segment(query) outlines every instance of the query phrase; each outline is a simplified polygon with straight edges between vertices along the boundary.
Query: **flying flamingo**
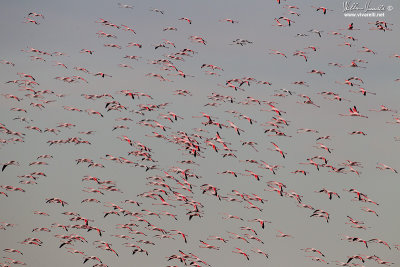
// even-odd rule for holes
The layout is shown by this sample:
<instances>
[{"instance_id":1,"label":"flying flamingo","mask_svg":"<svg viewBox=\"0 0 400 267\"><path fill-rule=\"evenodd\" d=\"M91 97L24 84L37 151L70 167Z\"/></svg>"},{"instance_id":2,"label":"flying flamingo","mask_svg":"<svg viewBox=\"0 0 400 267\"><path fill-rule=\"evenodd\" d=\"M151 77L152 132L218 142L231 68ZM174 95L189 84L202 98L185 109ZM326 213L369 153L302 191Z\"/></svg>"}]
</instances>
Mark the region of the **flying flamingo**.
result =
<instances>
[{"instance_id":1,"label":"flying flamingo","mask_svg":"<svg viewBox=\"0 0 400 267\"><path fill-rule=\"evenodd\" d=\"M350 114L338 114L341 116L354 116L367 118L369 117L360 114L357 109L355 105L353 108L349 108Z\"/></svg>"},{"instance_id":2,"label":"flying flamingo","mask_svg":"<svg viewBox=\"0 0 400 267\"><path fill-rule=\"evenodd\" d=\"M282 156L284 158L285 158L285 154L287 154L281 150L274 142L271 142L275 148L276 149L270 149L268 150L275 151L279 152Z\"/></svg>"},{"instance_id":3,"label":"flying flamingo","mask_svg":"<svg viewBox=\"0 0 400 267\"><path fill-rule=\"evenodd\" d=\"M375 168L382 170L387 170L385 169L393 171L394 173L398 173L397 170L396 170L393 168L389 166L382 163L378 163L378 166Z\"/></svg>"},{"instance_id":4,"label":"flying flamingo","mask_svg":"<svg viewBox=\"0 0 400 267\"><path fill-rule=\"evenodd\" d=\"M240 249L241 248L236 248L236 250L231 252L236 253L237 253L242 255L246 257L248 261L249 259L249 258L248 254L247 254Z\"/></svg>"}]
</instances>

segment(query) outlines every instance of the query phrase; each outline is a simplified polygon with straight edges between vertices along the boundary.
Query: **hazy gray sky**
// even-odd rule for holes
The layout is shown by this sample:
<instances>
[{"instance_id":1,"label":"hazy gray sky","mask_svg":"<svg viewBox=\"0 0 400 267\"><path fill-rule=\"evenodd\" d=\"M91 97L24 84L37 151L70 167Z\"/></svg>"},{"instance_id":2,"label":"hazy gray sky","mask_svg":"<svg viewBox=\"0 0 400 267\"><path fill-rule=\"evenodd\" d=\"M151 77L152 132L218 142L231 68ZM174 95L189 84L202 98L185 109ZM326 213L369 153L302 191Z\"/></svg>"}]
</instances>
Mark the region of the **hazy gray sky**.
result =
<instances>
[{"instance_id":1,"label":"hazy gray sky","mask_svg":"<svg viewBox=\"0 0 400 267\"><path fill-rule=\"evenodd\" d=\"M390 169L378 170L380 162L399 171L400 122L399 59L399 4L395 1L370 1L370 8L384 8L384 17L356 17L371 13L365 1L346 3L355 17L345 17L342 1L231 1L136 1L128 2L87 0L65 2L40 0L36 1L4 1L0 4L1 42L0 63L1 164L17 161L20 166L8 165L1 174L1 208L0 263L25 263L29 266L81 266L86 256L96 256L107 266L185 266L177 259L168 260L171 255L193 254L185 260L188 266L196 257L213 266L310 266L317 264L347 262L352 255L360 255L366 262L354 258L350 263L378 266L386 261L400 266L400 240L398 206L399 175ZM105 167L88 167L89 163L76 164L76 159L87 158ZM104 231L101 237L96 231L87 231L80 217L89 219L88 225ZM287 124L268 125L280 118L267 103L276 107ZM339 116L355 106L363 117ZM319 172L315 166L301 164L316 156L326 157L327 163L315 157ZM73 234L82 236L87 242L76 240L60 248L62 242L73 238ZM75 139L91 144L73 142L49 145L49 141ZM202 190L204 183L218 188L217 195ZM268 181L281 182L284 186L282 196L273 190L279 188ZM205 125L208 120L201 112L212 116L210 120L228 126ZM189 154L196 141L200 145L197 157ZM45 203L50 198L60 198L69 204ZM148 252L131 254L134 248L123 243L130 243ZM278 165L274 174L264 167L262 161L270 165ZM324 188L337 193L341 198L318 192ZM101 246L99 240L106 242L119 256ZM186 242L172 230L180 230L188 236ZM176 168L198 176L185 178ZM90 99L83 96L103 94L112 96ZM255 218L269 221L263 230ZM220 249L202 248L201 240ZM271 141L286 153L284 158L277 152ZM81 180L86 176L97 177L100 182ZM239 137L228 121L242 129ZM29 244L30 237L39 239L41 245ZM159 194L172 206L161 206ZM122 93L124 89L136 94L134 99ZM98 199L98 203L80 203L89 198ZM146 220L165 234L151 228L139 217ZM308 248L315 248L325 254L303 251ZM237 177L221 173L227 170L237 172ZM291 196L294 192L302 196L301 203ZM128 199L140 202L140 206L123 202ZM362 166L347 166L348 161L359 162ZM62 123L75 124L70 128L57 127ZM44 132L46 128L59 130L58 134ZM268 254L268 258L252 251L258 249ZM142 151L138 143L150 148L151 152ZM152 137L153 132L164 135L166 139ZM248 254L249 260L237 253L238 249ZM209 240L218 235L228 241ZM132 141L132 146L122 140L124 135ZM243 219L226 219L228 213ZM85 110L94 110L104 115L89 114ZM58 227L53 224L68 225L68 231ZM155 199L142 196L151 191ZM390 248L373 239L385 240ZM259 181L252 176L251 171L261 176ZM280 231L292 237L277 237ZM135 222L131 229L120 226ZM113 77L93 76L100 72ZM257 142L254 148L242 143ZM125 31L123 24L137 32ZM164 81L148 74L162 75ZM365 96L359 92L361 87L368 92ZM362 192L359 198L350 189ZM374 210L379 216L366 211L362 208ZM85 265L100 263L90 259ZM261 203L253 194L267 200ZM110 210L118 213L103 217ZM174 120L170 112L182 117ZM67 106L83 111L68 111ZM390 111L379 112L382 105ZM301 204L309 205L314 209L302 208ZM359 130L367 134L349 134ZM157 167L147 171L144 165ZM250 203L261 209L249 209ZM256 234L240 227L250 227ZM142 210L154 211L159 217ZM358 237L348 242L345 237ZM66 211L80 215L64 215ZM350 223L349 216L359 223ZM359 67L349 67L353 61ZM36 158L51 154L51 158ZM115 184L100 184L108 180ZM176 215L176 220L164 212ZM245 239L235 239L234 233ZM92 55L81 50L95 51ZM168 127L163 131L157 124ZM307 175L293 172L303 170ZM193 212L196 202L199 211ZM294 83L304 81L307 86ZM87 73L76 68L87 68ZM38 210L49 215L38 215ZM22 254L7 249L18 249ZM129 43L142 44L140 48ZM95 131L89 135L80 132ZM181 163L190 160L196 164ZM343 84L347 80L355 85ZM113 130L118 125L126 127Z\"/></svg>"}]
</instances>

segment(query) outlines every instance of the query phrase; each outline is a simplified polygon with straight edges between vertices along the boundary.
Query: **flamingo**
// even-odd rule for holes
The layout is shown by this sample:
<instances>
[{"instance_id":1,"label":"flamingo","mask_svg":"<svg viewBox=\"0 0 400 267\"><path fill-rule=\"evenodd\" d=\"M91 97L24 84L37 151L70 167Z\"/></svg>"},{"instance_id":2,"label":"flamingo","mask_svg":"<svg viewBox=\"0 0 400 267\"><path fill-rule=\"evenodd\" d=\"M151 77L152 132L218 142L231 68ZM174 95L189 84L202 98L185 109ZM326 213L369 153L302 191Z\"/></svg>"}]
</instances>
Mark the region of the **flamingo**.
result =
<instances>
[{"instance_id":1,"label":"flamingo","mask_svg":"<svg viewBox=\"0 0 400 267\"><path fill-rule=\"evenodd\" d=\"M274 142L271 142L275 148L276 149L270 149L268 150L275 151L276 151L280 153L283 158L285 158L285 154L287 154L281 150Z\"/></svg>"},{"instance_id":2,"label":"flamingo","mask_svg":"<svg viewBox=\"0 0 400 267\"><path fill-rule=\"evenodd\" d=\"M288 57L283 53L277 50L269 49L272 51L268 54L280 55L284 56L286 58Z\"/></svg>"},{"instance_id":3,"label":"flamingo","mask_svg":"<svg viewBox=\"0 0 400 267\"><path fill-rule=\"evenodd\" d=\"M120 8L124 8L133 9L133 6L124 4L118 3L118 5Z\"/></svg>"},{"instance_id":4,"label":"flamingo","mask_svg":"<svg viewBox=\"0 0 400 267\"><path fill-rule=\"evenodd\" d=\"M325 15L327 11L334 11L329 9L328 9L324 7L317 7L313 6L311 7L317 10L315 11L320 11L321 10L324 15Z\"/></svg>"},{"instance_id":5,"label":"flamingo","mask_svg":"<svg viewBox=\"0 0 400 267\"><path fill-rule=\"evenodd\" d=\"M367 242L373 242L385 245L387 247L390 249L392 248L388 245L388 243L382 240L375 238L374 239L371 239Z\"/></svg>"},{"instance_id":6,"label":"flamingo","mask_svg":"<svg viewBox=\"0 0 400 267\"><path fill-rule=\"evenodd\" d=\"M253 251L255 253L263 255L267 258L269 257L269 254L266 253L259 249L251 249L251 251Z\"/></svg>"},{"instance_id":7,"label":"flamingo","mask_svg":"<svg viewBox=\"0 0 400 267\"><path fill-rule=\"evenodd\" d=\"M397 170L396 170L393 168L389 166L382 163L378 163L378 166L375 168L382 170L390 170L395 173L398 173Z\"/></svg>"},{"instance_id":8,"label":"flamingo","mask_svg":"<svg viewBox=\"0 0 400 267\"><path fill-rule=\"evenodd\" d=\"M10 165L19 166L19 163L16 161L12 160L3 164L2 171L4 171L7 166L12 166Z\"/></svg>"},{"instance_id":9,"label":"flamingo","mask_svg":"<svg viewBox=\"0 0 400 267\"><path fill-rule=\"evenodd\" d=\"M227 22L232 24L239 23L239 21L227 18L228 19L223 19L219 21L223 22Z\"/></svg>"},{"instance_id":10,"label":"flamingo","mask_svg":"<svg viewBox=\"0 0 400 267\"><path fill-rule=\"evenodd\" d=\"M84 258L83 264L84 264L88 261L91 260L95 260L101 263L103 262L100 260L101 259L95 256L88 256Z\"/></svg>"},{"instance_id":11,"label":"flamingo","mask_svg":"<svg viewBox=\"0 0 400 267\"><path fill-rule=\"evenodd\" d=\"M289 237L294 237L292 235L286 234L278 230L279 234L275 236L278 237L284 237L282 238Z\"/></svg>"},{"instance_id":12,"label":"flamingo","mask_svg":"<svg viewBox=\"0 0 400 267\"><path fill-rule=\"evenodd\" d=\"M246 260L250 260L248 254L247 254L240 249L241 248L236 248L236 250L231 252L236 253L237 253L242 255L248 259Z\"/></svg>"},{"instance_id":13,"label":"flamingo","mask_svg":"<svg viewBox=\"0 0 400 267\"><path fill-rule=\"evenodd\" d=\"M183 20L189 22L187 23L192 24L192 20L188 18L184 17L183 17L178 20Z\"/></svg>"},{"instance_id":14,"label":"flamingo","mask_svg":"<svg viewBox=\"0 0 400 267\"><path fill-rule=\"evenodd\" d=\"M319 254L324 257L326 256L319 250L314 248L307 248L303 249L300 250L304 250L306 252L315 252Z\"/></svg>"},{"instance_id":15,"label":"flamingo","mask_svg":"<svg viewBox=\"0 0 400 267\"><path fill-rule=\"evenodd\" d=\"M203 246L198 246L201 248L205 248L219 250L220 248L209 244L201 240L199 241L205 245Z\"/></svg>"},{"instance_id":16,"label":"flamingo","mask_svg":"<svg viewBox=\"0 0 400 267\"><path fill-rule=\"evenodd\" d=\"M353 108L349 108L350 114L338 114L341 116L353 116L367 118L369 117L360 114L357 109L355 105Z\"/></svg>"},{"instance_id":17,"label":"flamingo","mask_svg":"<svg viewBox=\"0 0 400 267\"><path fill-rule=\"evenodd\" d=\"M3 251L13 253L18 253L22 255L24 254L20 251L16 249L6 248L4 249L3 250Z\"/></svg>"},{"instance_id":18,"label":"flamingo","mask_svg":"<svg viewBox=\"0 0 400 267\"><path fill-rule=\"evenodd\" d=\"M329 199L331 200L333 195L337 196L339 198L341 197L335 192L329 190L325 188L322 189L318 191L316 191L314 192L321 193L325 193L329 195Z\"/></svg>"}]
</instances>

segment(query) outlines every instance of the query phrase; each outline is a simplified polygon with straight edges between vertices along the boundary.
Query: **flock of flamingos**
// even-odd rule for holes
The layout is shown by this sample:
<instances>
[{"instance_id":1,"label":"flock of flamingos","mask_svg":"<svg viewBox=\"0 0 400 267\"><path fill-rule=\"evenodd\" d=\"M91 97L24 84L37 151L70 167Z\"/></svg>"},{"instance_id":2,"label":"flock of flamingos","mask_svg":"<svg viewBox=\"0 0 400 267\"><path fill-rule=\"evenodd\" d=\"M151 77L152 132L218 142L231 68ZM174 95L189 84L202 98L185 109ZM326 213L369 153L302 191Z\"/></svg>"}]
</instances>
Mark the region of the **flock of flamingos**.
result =
<instances>
[{"instance_id":1,"label":"flock of flamingos","mask_svg":"<svg viewBox=\"0 0 400 267\"><path fill-rule=\"evenodd\" d=\"M0 218L0 266L165 266L313 266L328 264L342 266L400 266L400 234L392 231L399 222L396 206L400 164L398 159L400 115L393 105L400 77L390 77L380 89L369 86L385 71L373 64L399 64L400 56L397 52L367 46L368 42L396 35L396 26L386 20L360 19L352 21L337 20L330 26L325 19L334 14L340 18L342 6L297 5L277 0L265 5L278 15L263 18L264 30L282 37L282 47L265 44L257 57L263 58L265 72L260 72L244 58L260 47L256 40L233 35L228 42L216 44L225 32L247 31L240 26L252 17L202 17L214 23L221 36L199 33L198 14L175 16L167 8L137 7L133 4L111 3L107 8L122 16L99 17L80 30L98 45L85 45L73 50L69 47L45 48L26 44L14 44L18 59L9 58L4 50L0 58L1 96L0 141L1 164L0 201L4 211ZM46 37L40 28L51 25L54 18L38 10L27 10L19 27ZM159 42L146 42L144 23L136 27L134 11L156 24L158 30L151 33ZM307 26L303 11L310 12L319 26ZM331 50L350 55L346 62L340 58L334 63ZM281 75L268 75L268 70L281 68ZM371 69L377 74L371 78Z\"/></svg>"}]
</instances>

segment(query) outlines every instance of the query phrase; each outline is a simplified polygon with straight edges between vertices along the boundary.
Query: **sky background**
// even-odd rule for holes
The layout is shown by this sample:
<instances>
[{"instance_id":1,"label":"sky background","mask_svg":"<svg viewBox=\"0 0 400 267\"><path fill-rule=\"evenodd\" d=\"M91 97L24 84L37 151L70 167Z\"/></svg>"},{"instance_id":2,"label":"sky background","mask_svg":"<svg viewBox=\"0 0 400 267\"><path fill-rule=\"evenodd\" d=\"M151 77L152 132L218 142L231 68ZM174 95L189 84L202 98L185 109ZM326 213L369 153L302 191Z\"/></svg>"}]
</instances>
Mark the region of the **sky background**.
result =
<instances>
[{"instance_id":1,"label":"sky background","mask_svg":"<svg viewBox=\"0 0 400 267\"><path fill-rule=\"evenodd\" d=\"M318 257L333 265L335 261L346 262L351 255L374 255L396 266L400 265L400 251L394 246L400 243L398 204L399 175L389 170L376 169L379 162L399 170L399 124L391 124L398 113L369 111L383 106L399 111L399 59L392 56L399 53L399 7L396 1L372 1L370 6L394 6L392 11L384 11L385 18L344 18L342 1L251 1L143 1L121 2L134 8L121 8L118 1L1 1L0 6L1 60L13 62L15 66L0 63L0 122L10 131L24 133L23 142L12 141L13 135L1 132L0 162L18 161L20 166L8 166L0 175L2 189L9 196L0 195L1 221L6 229L0 232L0 263L6 263L11 258L33 266L81 266L84 255L67 253L70 248L98 257L108 266L184 266L178 260L167 260L172 254L193 253L212 266L311 266L325 263L314 262L310 256ZM188 196L202 204L202 217L189 218L187 213L191 207L163 195L176 208L159 206L160 200L137 196L161 187L148 184L151 176L163 177L172 190ZM142 221L134 229L144 232L147 236L132 234L126 229L116 229L118 225L136 221L134 216L110 215L104 218L108 201L130 211L143 213L142 218L167 231L177 229L188 235L187 245L179 236L163 239L155 237L160 232L149 230ZM330 212L329 224L322 218L311 217L313 210L298 207L296 200L268 191L267 181L279 181L286 185L285 192L294 191L303 196L302 203ZM200 157L190 156L181 145L161 139L149 137L153 131L172 139L179 131L203 136L195 138L201 145ZM261 211L245 208L249 203L223 201L199 189L204 183L218 187L220 196L243 200L238 196L232 196L232 190L260 196L268 201L264 203L252 201ZM248 97L273 102L290 125L278 129L288 136L271 136L263 131L274 127L262 125L276 117L267 104L244 104ZM327 157L328 164L338 168L347 160L361 162L360 176L348 171L335 173L326 168L299 164L316 155ZM72 221L62 212L76 212L92 221L88 223L105 231L101 237L94 231L54 228L53 222L65 225L84 224ZM163 65L150 63L187 48L197 52L191 56L182 56L184 61L169 59L174 66L188 77L173 76L177 71L161 69ZM81 180L86 175L114 181L121 192L102 191L105 195L81 191L87 188L101 188L95 182ZM158 162L148 162L127 153L138 149L118 139L121 135L152 148L151 157ZM193 186L193 193L184 190L174 181L165 177L164 170L182 182L182 175L169 170L173 167L187 169L201 178L187 178ZM31 74L39 84L30 87L35 91L51 90L53 94L33 93L7 81L22 80L18 73ZM270 86L251 82L238 91L223 87L227 80L245 77L272 82ZM228 119L244 130L239 137L232 128L202 125L201 112L212 115L215 121L228 125ZM217 131L238 158L224 157L223 146L215 141L219 151L215 152L204 140L215 138ZM253 228L264 243L232 239L227 231L246 236L241 226ZM74 242L61 248L58 235L81 234L89 243ZM360 77L364 83L360 85L372 94L351 93L358 88L340 84L351 77ZM104 160L107 154L150 166L157 165L155 170ZM362 243L341 240L345 235L366 240L376 238L386 241L392 248L369 241L367 249ZM354 194L344 191L352 188L359 190L380 205L356 201ZM250 159L281 166L275 175L253 163L243 162ZM73 137L88 140L91 144L47 144L49 140L64 140ZM165 131L138 124L142 119L152 119L170 128ZM140 104L157 104L168 103L164 108L137 114ZM248 169L262 176L259 182L250 176L217 174L229 169L245 175ZM145 215L142 208L156 212L167 211L177 215L177 219ZM100 19L131 27L137 34L97 23ZM106 101L118 101L128 109L106 112ZM330 101L319 93L332 90L348 101ZM89 158L106 168L87 168L88 164L75 164L78 158ZM96 239L110 243L119 256L96 247ZM369 118L343 117L352 105ZM17 177L43 171L48 177L37 176L36 184L20 184L33 179ZM366 230L351 228L347 216L365 222ZM215 71L219 76L206 74L202 64L213 64L224 69ZM81 76L89 82L67 83L54 78ZM27 129L28 126L60 129L59 135ZM120 93L121 89L152 95L133 99ZM323 188L337 192L341 198L329 200L327 195L315 193ZM234 103L209 99L213 93L234 97ZM92 73L102 72L113 76L103 78L75 70L74 67L84 67ZM173 122L164 119L159 115L173 112L184 118ZM138 245L150 254L132 253L132 248L124 246L126 242ZM375 20L388 21L388 31L375 30ZM26 238L39 238L43 243L40 247L22 243ZM41 24L24 23L30 12L42 13L45 17L29 17ZM277 26L274 19L283 16L295 20L291 27L281 18L282 27ZM252 125L229 112L234 110L255 120ZM61 56L23 52L32 48L50 53L63 52ZM114 98L85 99L82 94L94 95L111 94ZM68 205L46 203L46 199L55 197L65 200ZM250 220L255 218L271 221L264 229ZM165 40L173 41L176 47L154 49ZM200 240L218 246L219 250L200 248ZM285 159L272 149L275 142L287 154ZM257 151L241 144L243 140L257 142ZM359 68L348 67L354 58L369 62L359 64ZM305 248L318 248L326 257L301 250ZM202 36L207 45L190 41L190 36ZM307 95L318 106L301 104L306 99L298 95ZM225 213L240 216L244 220L222 219ZM231 251L239 248L249 254L250 260ZM228 239L227 243L206 239L215 235ZM232 43L238 38L253 42L243 46ZM160 74L171 81L160 81L147 73ZM331 153L316 147L318 141L332 149ZM85 113L86 108L101 112L104 117ZM63 122L76 124L70 129L56 127ZM269 258L254 253L250 249L259 249L269 254ZM188 90L192 94L187 96L176 95L175 90ZM80 203L86 198L97 198L101 203ZM67 111L62 106L79 107L83 112ZM374 209L380 216L362 211L362 206ZM294 238L277 238L278 231L290 234ZM7 248L19 249L24 255L2 251ZM4 186L22 188L26 192L8 191ZM271 49L279 50L288 57L269 54ZM306 53L308 60L292 54L300 50ZM141 206L120 202L127 199L139 201ZM319 132L297 133L300 128L314 129ZM378 261L366 260L365 266L379 266ZM98 37L100 30L118 38ZM323 76L307 73L314 69L326 72ZM31 232L38 227L48 228L52 232ZM291 173L298 169L309 172L306 176ZM181 164L181 160L194 160L198 165ZM328 8L326 16L312 6ZM131 42L141 43L143 47L126 47ZM292 84L296 81L306 81L309 87ZM79 53L83 48L93 50L95 54ZM126 240L112 235L128 235L134 239ZM36 159L43 154L53 155L51 159ZM367 135L349 135L353 131L364 131ZM36 161L45 161L48 165L28 165ZM137 240L149 240L156 245L141 244ZM299 7L289 9L301 15L289 14L287 5ZM221 21L227 18L240 21L234 24ZM375 54L362 52L363 46L373 50ZM125 59L124 55L139 56L138 60ZM25 109L27 113L9 110L15 107ZM115 125L124 125L130 128L113 130ZM330 140L315 141L319 137L328 135ZM23 100L8 99L6 95L15 95ZM167 27L176 27L178 31L162 31ZM345 40L342 36L353 36L357 41ZM42 103L44 108L36 108L30 103ZM352 22L356 31L345 30ZM345 67L338 68L327 63L339 63ZM88 130L96 131L91 135L79 134ZM192 24L182 21L182 17L191 18ZM116 43L121 49L103 46ZM322 30L321 37L309 30ZM36 215L35 211L45 212L50 216ZM27 117L28 122L19 121L16 117ZM133 121L116 121L126 116ZM304 49L310 45L316 46L318 50ZM128 64L133 68L122 68L118 64ZM207 132L196 132L194 128L202 128ZM164 10L164 15L152 10ZM279 89L291 90L291 95ZM45 60L34 60L35 55ZM57 66L57 61L68 67ZM350 42L351 47L341 45Z\"/></svg>"}]
</instances>

